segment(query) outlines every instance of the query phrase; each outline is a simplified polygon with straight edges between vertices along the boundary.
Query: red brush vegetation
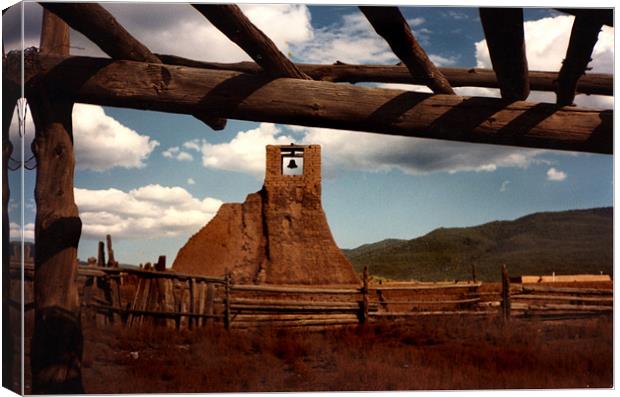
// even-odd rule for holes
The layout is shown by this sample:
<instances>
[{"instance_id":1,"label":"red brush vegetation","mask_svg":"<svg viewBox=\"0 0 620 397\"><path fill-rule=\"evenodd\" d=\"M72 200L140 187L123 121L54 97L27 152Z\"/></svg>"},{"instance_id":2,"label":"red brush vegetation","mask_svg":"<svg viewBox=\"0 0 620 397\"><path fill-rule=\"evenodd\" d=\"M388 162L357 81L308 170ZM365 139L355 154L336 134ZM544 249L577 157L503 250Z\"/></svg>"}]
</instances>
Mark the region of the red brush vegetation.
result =
<instances>
[{"instance_id":1,"label":"red brush vegetation","mask_svg":"<svg viewBox=\"0 0 620 397\"><path fill-rule=\"evenodd\" d=\"M418 319L414 321L377 323L362 327L324 331L259 329L227 332L218 328L179 332L163 328L119 329L85 329L86 347L83 372L85 386L88 393L294 391L485 389L508 388L559 388L612 387L613 372L612 341L612 320L608 318L548 322L515 320L505 327L496 318L445 317Z\"/></svg>"}]
</instances>

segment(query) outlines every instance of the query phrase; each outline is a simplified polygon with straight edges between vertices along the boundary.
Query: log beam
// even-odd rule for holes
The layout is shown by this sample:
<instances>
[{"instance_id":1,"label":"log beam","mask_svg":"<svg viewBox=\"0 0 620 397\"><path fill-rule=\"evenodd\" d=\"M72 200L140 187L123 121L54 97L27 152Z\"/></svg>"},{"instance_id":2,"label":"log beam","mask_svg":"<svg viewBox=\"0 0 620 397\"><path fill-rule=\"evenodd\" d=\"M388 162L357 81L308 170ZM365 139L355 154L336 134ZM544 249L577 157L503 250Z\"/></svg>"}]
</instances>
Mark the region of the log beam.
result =
<instances>
[{"instance_id":1,"label":"log beam","mask_svg":"<svg viewBox=\"0 0 620 397\"><path fill-rule=\"evenodd\" d=\"M502 98L510 101L519 100L525 100L528 96L530 91L528 69L528 64L526 56L523 23L523 10L519 8L480 8L479 12L493 67L497 76Z\"/></svg>"},{"instance_id":2,"label":"log beam","mask_svg":"<svg viewBox=\"0 0 620 397\"><path fill-rule=\"evenodd\" d=\"M194 68L82 57L58 58L28 54L26 61L26 75L45 76L55 83L55 89L79 102L187 114L199 113L239 119L362 131L448 140L612 154L613 112L524 102L507 103L497 98L463 97L451 95L434 95L396 90L353 86L326 82L283 78L273 80L265 76ZM6 69L12 76L18 74L18 56Z\"/></svg>"},{"instance_id":3,"label":"log beam","mask_svg":"<svg viewBox=\"0 0 620 397\"><path fill-rule=\"evenodd\" d=\"M259 65L263 68L268 75L275 78L280 77L284 77L304 79L311 79L296 67L285 55L281 53L272 40L253 24L243 13L239 7L233 4L224 5L220 4L193 4L193 7L197 10L232 41L240 47Z\"/></svg>"},{"instance_id":4,"label":"log beam","mask_svg":"<svg viewBox=\"0 0 620 397\"><path fill-rule=\"evenodd\" d=\"M41 2L40 5L46 10L58 16L74 29L83 34L113 59L155 63L162 63L160 59L143 44L131 35L107 10L97 3L67 3ZM215 130L222 130L226 124L226 120L201 116L196 117Z\"/></svg>"},{"instance_id":5,"label":"log beam","mask_svg":"<svg viewBox=\"0 0 620 397\"><path fill-rule=\"evenodd\" d=\"M31 146L37 162L35 197L36 204L35 235L36 245L34 287L35 320L30 353L33 394L63 394L84 393L81 375L83 340L80 322L80 306L77 284L77 249L81 232L81 222L74 199L73 182L75 159L73 151L72 120L73 101L54 92L50 92L44 81L40 79L36 87L26 93L35 126L35 138ZM68 28L64 22L49 13L44 13L43 29L41 41L47 54L65 55L69 45Z\"/></svg>"},{"instance_id":6,"label":"log beam","mask_svg":"<svg viewBox=\"0 0 620 397\"><path fill-rule=\"evenodd\" d=\"M561 106L572 105L576 94L577 84L581 76L585 74L588 64L591 60L592 53L603 24L603 20L587 15L577 15L574 20L565 59L564 60L558 76L557 99L557 104Z\"/></svg>"},{"instance_id":7,"label":"log beam","mask_svg":"<svg viewBox=\"0 0 620 397\"><path fill-rule=\"evenodd\" d=\"M599 20L605 25L612 27L614 26L613 15L613 9L585 9L563 8L556 8L558 11L572 15L577 16L584 16L590 18Z\"/></svg>"},{"instance_id":8,"label":"log beam","mask_svg":"<svg viewBox=\"0 0 620 397\"><path fill-rule=\"evenodd\" d=\"M365 82L411 84L422 84L426 82L419 76L413 76L405 66L397 65L369 65L347 64L339 62L333 65L315 64L296 64L299 69L315 80L356 83ZM495 73L492 69L439 67L439 71L447 78L452 87L470 87L500 88ZM156 54L164 64L188 66L198 68L222 70L230 70L245 73L257 74L262 72L261 67L253 62L222 63L198 61L172 55ZM609 74L588 73L578 80L577 91L582 94L595 95L613 95L613 77ZM556 92L558 73L545 71L529 71L528 76L531 90Z\"/></svg>"},{"instance_id":9,"label":"log beam","mask_svg":"<svg viewBox=\"0 0 620 397\"><path fill-rule=\"evenodd\" d=\"M399 59L405 64L413 76L419 76L424 80L426 85L435 93L455 94L447 80L431 61L424 50L419 44L415 38L408 24L397 7L361 6L359 8L366 17L378 34L385 39Z\"/></svg>"}]
</instances>

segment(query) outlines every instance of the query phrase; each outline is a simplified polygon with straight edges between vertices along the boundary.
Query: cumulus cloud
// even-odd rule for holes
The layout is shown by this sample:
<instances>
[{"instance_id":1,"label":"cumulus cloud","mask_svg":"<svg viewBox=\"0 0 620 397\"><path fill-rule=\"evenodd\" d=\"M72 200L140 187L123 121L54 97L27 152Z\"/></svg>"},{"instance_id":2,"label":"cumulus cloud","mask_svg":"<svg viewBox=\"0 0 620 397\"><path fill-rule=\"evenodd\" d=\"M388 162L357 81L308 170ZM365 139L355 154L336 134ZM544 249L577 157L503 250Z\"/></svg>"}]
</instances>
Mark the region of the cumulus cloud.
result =
<instances>
[{"instance_id":1,"label":"cumulus cloud","mask_svg":"<svg viewBox=\"0 0 620 397\"><path fill-rule=\"evenodd\" d=\"M110 116L106 115L102 107L94 105L74 104L72 117L73 123L74 147L76 159L76 167L81 170L104 171L115 167L128 168L141 168L145 166L145 160L160 143L125 126ZM26 104L25 111L25 129L24 138L25 160L31 159L32 154L30 147L35 134L34 124L29 107ZM14 146L13 159L21 160L19 148L20 144L19 122L18 111L15 111L12 118L9 132L11 141Z\"/></svg>"},{"instance_id":2,"label":"cumulus cloud","mask_svg":"<svg viewBox=\"0 0 620 397\"><path fill-rule=\"evenodd\" d=\"M567 175L564 171L557 170L554 168L550 168L547 172L547 180L552 181L558 181L556 182L562 181L566 179Z\"/></svg>"},{"instance_id":3,"label":"cumulus cloud","mask_svg":"<svg viewBox=\"0 0 620 397\"><path fill-rule=\"evenodd\" d=\"M193 178L188 178L186 182L187 182L188 185L195 185L196 182L195 181Z\"/></svg>"},{"instance_id":4,"label":"cumulus cloud","mask_svg":"<svg viewBox=\"0 0 620 397\"><path fill-rule=\"evenodd\" d=\"M196 10L188 4L169 4L119 3L102 3L129 32L154 52L177 55L194 59L223 62L235 62L251 59L248 55L224 35ZM248 18L260 29L273 40L277 47L286 54L294 43L310 39L312 35L312 28L310 24L310 13L305 5L285 4L243 4L239 6ZM286 21L285 25L280 21Z\"/></svg>"},{"instance_id":5,"label":"cumulus cloud","mask_svg":"<svg viewBox=\"0 0 620 397\"><path fill-rule=\"evenodd\" d=\"M114 167L131 168L141 168L145 166L144 162L159 143L148 136L138 134L137 132L125 126L110 116L106 115L102 107L93 105L76 104L73 111L74 141L78 168L99 171L107 170Z\"/></svg>"},{"instance_id":6,"label":"cumulus cloud","mask_svg":"<svg viewBox=\"0 0 620 397\"><path fill-rule=\"evenodd\" d=\"M34 231L35 227L34 223L27 223L24 227L24 239L32 241L34 240ZM15 239L21 236L21 227L18 223L10 222L10 236Z\"/></svg>"},{"instance_id":7,"label":"cumulus cloud","mask_svg":"<svg viewBox=\"0 0 620 397\"><path fill-rule=\"evenodd\" d=\"M259 175L264 171L265 163L265 145L281 145L291 143L295 141L294 137L282 134L282 129L271 123L261 123L257 128L246 131L241 131L229 142L216 144L212 144L205 140L201 141L201 146L202 162L205 167L233 171L244 172Z\"/></svg>"},{"instance_id":8,"label":"cumulus cloud","mask_svg":"<svg viewBox=\"0 0 620 397\"><path fill-rule=\"evenodd\" d=\"M553 71L559 71L567 49L574 17L566 15L561 15L523 23L526 43L526 53L530 70ZM613 73L614 47L614 29L604 26L599 36L592 55L592 60L589 65L594 73ZM582 106L613 108L613 97L579 95L576 99L576 104ZM475 43L476 51L477 67L489 69L492 65L485 39ZM555 93L545 93L533 92L528 100L535 101L555 102Z\"/></svg>"},{"instance_id":9,"label":"cumulus cloud","mask_svg":"<svg viewBox=\"0 0 620 397\"><path fill-rule=\"evenodd\" d=\"M239 132L230 142L213 144L205 140L193 141L189 145L200 149L204 167L249 173L258 176L263 175L265 164L265 145L272 144L282 145L294 142L304 144L322 144L323 163L328 175L342 169L347 169L374 172L386 172L394 170L413 175L435 172L446 172L450 173L474 171L493 171L501 167L515 167L524 168L533 163L542 163L546 161L540 156L546 151L538 150L431 140L397 136L389 136L367 133L296 126L285 127L262 122L257 128Z\"/></svg>"},{"instance_id":10,"label":"cumulus cloud","mask_svg":"<svg viewBox=\"0 0 620 397\"><path fill-rule=\"evenodd\" d=\"M183 151L178 147L171 147L162 152L162 155L167 158L175 159L179 161L192 161L193 159L193 155L185 151Z\"/></svg>"},{"instance_id":11,"label":"cumulus cloud","mask_svg":"<svg viewBox=\"0 0 620 397\"><path fill-rule=\"evenodd\" d=\"M82 233L86 239L99 239L108 233L124 239L144 239L175 236L180 234L194 232L210 220L222 204L220 200L208 197L201 199L193 196L182 187L167 187L158 184L144 186L127 192L113 188L98 190L74 188L75 200L79 208L83 224Z\"/></svg>"},{"instance_id":12,"label":"cumulus cloud","mask_svg":"<svg viewBox=\"0 0 620 397\"><path fill-rule=\"evenodd\" d=\"M347 63L382 64L387 63L395 63L399 61L384 39L377 34L372 26L361 12L358 10L352 13L343 15L339 21L329 26L313 29L313 39L300 41L291 45L291 54L296 61L311 63L326 63L330 64L339 61ZM423 43L427 43L430 30L421 27L426 21L422 18L413 18L406 20L412 28L417 39ZM444 65L452 64L453 59L436 54L428 54L431 58Z\"/></svg>"}]
</instances>

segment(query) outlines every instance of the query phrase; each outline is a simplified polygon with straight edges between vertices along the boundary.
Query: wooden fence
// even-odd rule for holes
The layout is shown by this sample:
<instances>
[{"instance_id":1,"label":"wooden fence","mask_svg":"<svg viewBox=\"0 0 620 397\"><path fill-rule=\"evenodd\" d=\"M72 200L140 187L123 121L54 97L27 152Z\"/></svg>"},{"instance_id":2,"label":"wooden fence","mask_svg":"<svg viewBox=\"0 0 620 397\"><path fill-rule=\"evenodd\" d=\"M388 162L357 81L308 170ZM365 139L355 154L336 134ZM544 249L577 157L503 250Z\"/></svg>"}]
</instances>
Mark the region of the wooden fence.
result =
<instances>
[{"instance_id":1,"label":"wooden fence","mask_svg":"<svg viewBox=\"0 0 620 397\"><path fill-rule=\"evenodd\" d=\"M516 317L523 318L556 319L611 314L613 310L613 289L606 289L557 287L542 285L511 284L506 270L502 270L502 290L484 290L482 282L405 282L373 283L365 270L362 279L362 285L322 287L298 286L248 285L235 284L228 272L222 277L209 277L165 271L129 268L92 266L78 266L84 318L100 325L118 323L133 327L150 324L175 328L189 328L216 325L226 328L249 328L264 325L280 327L317 327L349 325L393 319L426 316L451 315L501 316L506 320ZM33 266L25 266L26 279L32 278ZM33 305L26 305L27 311Z\"/></svg>"}]
</instances>

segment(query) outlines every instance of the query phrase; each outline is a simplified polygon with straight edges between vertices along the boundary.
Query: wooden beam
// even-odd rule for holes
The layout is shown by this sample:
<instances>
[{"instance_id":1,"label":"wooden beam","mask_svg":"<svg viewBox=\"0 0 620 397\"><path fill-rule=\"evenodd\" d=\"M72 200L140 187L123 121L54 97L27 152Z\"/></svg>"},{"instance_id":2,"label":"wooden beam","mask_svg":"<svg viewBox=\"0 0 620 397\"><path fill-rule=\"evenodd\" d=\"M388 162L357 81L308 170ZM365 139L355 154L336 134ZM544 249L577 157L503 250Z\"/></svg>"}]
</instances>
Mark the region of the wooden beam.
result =
<instances>
[{"instance_id":1,"label":"wooden beam","mask_svg":"<svg viewBox=\"0 0 620 397\"><path fill-rule=\"evenodd\" d=\"M141 62L161 63L160 59L143 44L131 35L107 10L97 3L67 3L41 2L40 4L44 9L53 13L64 20L69 26L83 34L97 45L107 54L114 59L123 60L129 60ZM222 130L227 122L223 119L206 117L201 114L198 118L215 130Z\"/></svg>"},{"instance_id":2,"label":"wooden beam","mask_svg":"<svg viewBox=\"0 0 620 397\"><path fill-rule=\"evenodd\" d=\"M286 78L272 80L268 77L235 72L82 57L58 58L26 54L26 76L43 75L55 83L56 92L73 96L78 102L187 114L200 113L246 120L300 125L459 141L612 154L613 112L524 102L507 103L501 99L428 94ZM19 56L10 57L6 71L12 76L18 76Z\"/></svg>"},{"instance_id":3,"label":"wooden beam","mask_svg":"<svg viewBox=\"0 0 620 397\"><path fill-rule=\"evenodd\" d=\"M447 80L431 61L424 50L419 44L415 38L407 22L402 15L397 7L360 6L359 8L369 21L377 33L385 39L390 46L392 50L407 67L413 76L419 76L424 80L426 85L435 93L455 94Z\"/></svg>"},{"instance_id":4,"label":"wooden beam","mask_svg":"<svg viewBox=\"0 0 620 397\"><path fill-rule=\"evenodd\" d=\"M338 62L333 65L311 64L296 64L299 69L315 80L356 83L361 82L395 83L406 84L424 84L424 80L418 76L413 76L405 66L397 65L369 65L347 64ZM492 69L439 67L440 71L448 80L452 87L465 87L469 86L491 88L499 88L495 73ZM262 71L261 67L253 62L221 63L198 61L172 55L156 54L164 64L177 65L220 70L231 70L246 73L258 74ZM578 81L577 90L581 94L606 95L613 96L613 76L609 74L588 73ZM531 90L556 92L558 72L540 71L528 71Z\"/></svg>"},{"instance_id":5,"label":"wooden beam","mask_svg":"<svg viewBox=\"0 0 620 397\"><path fill-rule=\"evenodd\" d=\"M480 8L479 12L493 67L499 83L502 98L510 101L519 100L525 100L529 95L530 89L528 75L528 64L526 56L523 23L523 10L519 8Z\"/></svg>"},{"instance_id":6,"label":"wooden beam","mask_svg":"<svg viewBox=\"0 0 620 397\"><path fill-rule=\"evenodd\" d=\"M572 105L576 94L577 83L581 77L586 72L588 64L591 60L592 53L602 27L603 22L601 20L593 19L588 16L578 15L574 20L566 56L564 60L558 76L557 99L557 104L561 106L568 105Z\"/></svg>"},{"instance_id":7,"label":"wooden beam","mask_svg":"<svg viewBox=\"0 0 620 397\"><path fill-rule=\"evenodd\" d=\"M592 19L596 19L601 21L605 25L612 27L614 26L613 16L613 9L586 9L564 8L556 8L558 11L576 16L584 16Z\"/></svg>"},{"instance_id":8,"label":"wooden beam","mask_svg":"<svg viewBox=\"0 0 620 397\"><path fill-rule=\"evenodd\" d=\"M253 24L243 13L239 7L233 4L224 5L218 4L193 4L193 7L197 10L204 16L216 27L230 39L240 47L258 64L272 77L286 77L304 79L311 79L296 67L285 55L281 53L272 40Z\"/></svg>"},{"instance_id":9,"label":"wooden beam","mask_svg":"<svg viewBox=\"0 0 620 397\"><path fill-rule=\"evenodd\" d=\"M39 51L43 54L52 54L68 56L70 51L69 46L69 26L56 15L47 9L43 9L43 14L42 29Z\"/></svg>"}]
</instances>

